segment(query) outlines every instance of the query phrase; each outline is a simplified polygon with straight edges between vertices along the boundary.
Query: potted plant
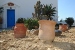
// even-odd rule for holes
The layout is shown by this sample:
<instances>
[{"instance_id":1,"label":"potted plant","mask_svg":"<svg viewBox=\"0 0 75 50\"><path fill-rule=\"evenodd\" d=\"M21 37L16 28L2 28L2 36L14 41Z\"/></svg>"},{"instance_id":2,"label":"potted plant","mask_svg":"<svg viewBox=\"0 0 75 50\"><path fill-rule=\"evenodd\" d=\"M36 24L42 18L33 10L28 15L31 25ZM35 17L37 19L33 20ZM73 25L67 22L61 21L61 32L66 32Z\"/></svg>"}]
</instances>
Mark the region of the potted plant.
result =
<instances>
[{"instance_id":1,"label":"potted plant","mask_svg":"<svg viewBox=\"0 0 75 50\"><path fill-rule=\"evenodd\" d=\"M39 19L38 24L39 22L39 34L38 35L39 39L47 40L52 41L54 40L55 36L55 28L56 22L52 20L52 15L53 17L56 13L56 7L52 7L52 4L48 5L43 5L45 4L42 5L40 1L37 1L37 4L35 6L35 17L39 17L36 19ZM42 15L43 16L47 17L47 20L40 20L42 19Z\"/></svg>"},{"instance_id":2,"label":"potted plant","mask_svg":"<svg viewBox=\"0 0 75 50\"><path fill-rule=\"evenodd\" d=\"M3 12L3 7L0 7L0 24L4 23L3 22L2 14Z\"/></svg>"},{"instance_id":3,"label":"potted plant","mask_svg":"<svg viewBox=\"0 0 75 50\"><path fill-rule=\"evenodd\" d=\"M29 30L34 29L38 29L39 26L38 21L39 20L35 19L27 18L29 19L24 19L24 22L25 24Z\"/></svg>"},{"instance_id":4,"label":"potted plant","mask_svg":"<svg viewBox=\"0 0 75 50\"><path fill-rule=\"evenodd\" d=\"M23 18L18 18L18 19L14 28L14 36L17 38L22 38L26 36L26 33L27 29L25 25L24 26L24 22Z\"/></svg>"},{"instance_id":5,"label":"potted plant","mask_svg":"<svg viewBox=\"0 0 75 50\"><path fill-rule=\"evenodd\" d=\"M63 25L59 25L59 30L62 30L60 31L64 32L68 30L68 25L66 24L61 24Z\"/></svg>"},{"instance_id":6,"label":"potted plant","mask_svg":"<svg viewBox=\"0 0 75 50\"><path fill-rule=\"evenodd\" d=\"M68 30L68 25L64 20L60 20L59 27L59 31L60 29L63 33L64 32Z\"/></svg>"},{"instance_id":7,"label":"potted plant","mask_svg":"<svg viewBox=\"0 0 75 50\"><path fill-rule=\"evenodd\" d=\"M24 22L27 28L27 29L31 30L33 28L32 25L32 19L30 18L26 19L24 19Z\"/></svg>"},{"instance_id":8,"label":"potted plant","mask_svg":"<svg viewBox=\"0 0 75 50\"><path fill-rule=\"evenodd\" d=\"M2 17L3 13L2 15L3 11L3 7L0 7L0 28L2 28L3 19Z\"/></svg>"}]
</instances>

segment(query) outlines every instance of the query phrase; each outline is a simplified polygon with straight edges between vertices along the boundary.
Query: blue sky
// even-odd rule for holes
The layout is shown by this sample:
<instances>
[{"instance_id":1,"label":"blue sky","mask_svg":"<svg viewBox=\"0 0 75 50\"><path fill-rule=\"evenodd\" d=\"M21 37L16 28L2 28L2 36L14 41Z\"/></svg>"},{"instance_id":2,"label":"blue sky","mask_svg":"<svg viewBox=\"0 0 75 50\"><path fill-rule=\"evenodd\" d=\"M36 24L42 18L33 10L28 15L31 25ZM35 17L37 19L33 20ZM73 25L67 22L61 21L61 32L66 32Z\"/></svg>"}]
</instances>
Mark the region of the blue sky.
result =
<instances>
[{"instance_id":1,"label":"blue sky","mask_svg":"<svg viewBox=\"0 0 75 50\"><path fill-rule=\"evenodd\" d=\"M62 20L64 20L68 17L73 17L75 21L75 0L58 0L58 16L59 16L58 20L64 19Z\"/></svg>"}]
</instances>

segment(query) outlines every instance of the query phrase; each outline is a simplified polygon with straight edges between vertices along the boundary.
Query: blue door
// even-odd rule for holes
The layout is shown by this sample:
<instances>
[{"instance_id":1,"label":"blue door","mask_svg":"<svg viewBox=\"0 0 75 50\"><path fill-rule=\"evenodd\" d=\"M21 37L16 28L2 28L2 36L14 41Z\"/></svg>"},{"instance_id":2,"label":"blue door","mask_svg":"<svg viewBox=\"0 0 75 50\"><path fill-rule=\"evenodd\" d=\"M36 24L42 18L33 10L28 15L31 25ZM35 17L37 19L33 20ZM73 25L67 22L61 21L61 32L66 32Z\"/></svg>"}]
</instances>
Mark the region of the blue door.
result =
<instances>
[{"instance_id":1,"label":"blue door","mask_svg":"<svg viewBox=\"0 0 75 50\"><path fill-rule=\"evenodd\" d=\"M14 26L15 26L15 10L13 9L7 9L7 27L10 28Z\"/></svg>"}]
</instances>

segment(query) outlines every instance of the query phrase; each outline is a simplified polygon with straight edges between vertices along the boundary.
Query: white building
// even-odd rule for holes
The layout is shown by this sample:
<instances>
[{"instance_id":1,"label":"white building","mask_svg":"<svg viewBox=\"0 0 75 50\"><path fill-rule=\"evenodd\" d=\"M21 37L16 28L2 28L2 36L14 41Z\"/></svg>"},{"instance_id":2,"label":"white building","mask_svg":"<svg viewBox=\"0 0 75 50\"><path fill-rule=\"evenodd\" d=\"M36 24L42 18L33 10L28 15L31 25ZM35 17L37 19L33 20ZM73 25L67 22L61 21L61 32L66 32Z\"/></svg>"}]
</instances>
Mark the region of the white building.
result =
<instances>
[{"instance_id":1,"label":"white building","mask_svg":"<svg viewBox=\"0 0 75 50\"><path fill-rule=\"evenodd\" d=\"M3 12L3 25L2 25L3 28L11 27L15 25L17 19L21 17L23 17L23 18L29 18L32 17L32 13L34 12L34 6L38 0L0 0L0 7L4 7L4 12ZM53 7L56 7L57 12L55 16L55 20L58 21L58 0L40 0L41 1L41 4L53 4ZM8 6L12 4L13 6ZM12 3L14 3L12 4ZM14 5L13 4L14 4Z\"/></svg>"}]
</instances>

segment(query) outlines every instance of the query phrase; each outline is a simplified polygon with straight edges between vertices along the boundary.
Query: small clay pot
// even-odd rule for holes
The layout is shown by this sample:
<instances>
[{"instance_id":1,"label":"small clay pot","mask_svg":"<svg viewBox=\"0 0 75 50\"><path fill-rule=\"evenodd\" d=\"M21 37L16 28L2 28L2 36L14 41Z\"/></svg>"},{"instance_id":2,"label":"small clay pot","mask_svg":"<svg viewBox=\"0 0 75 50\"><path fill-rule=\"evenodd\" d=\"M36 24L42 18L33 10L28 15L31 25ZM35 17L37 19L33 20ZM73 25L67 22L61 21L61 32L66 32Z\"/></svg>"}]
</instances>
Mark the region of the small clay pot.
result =
<instances>
[{"instance_id":1,"label":"small clay pot","mask_svg":"<svg viewBox=\"0 0 75 50\"><path fill-rule=\"evenodd\" d=\"M17 23L14 28L14 36L17 38L23 38L27 35L26 34L27 29L23 23Z\"/></svg>"},{"instance_id":2,"label":"small clay pot","mask_svg":"<svg viewBox=\"0 0 75 50\"><path fill-rule=\"evenodd\" d=\"M59 25L59 30L63 31L63 32L68 30L68 25L66 24L62 24L64 25Z\"/></svg>"}]
</instances>

